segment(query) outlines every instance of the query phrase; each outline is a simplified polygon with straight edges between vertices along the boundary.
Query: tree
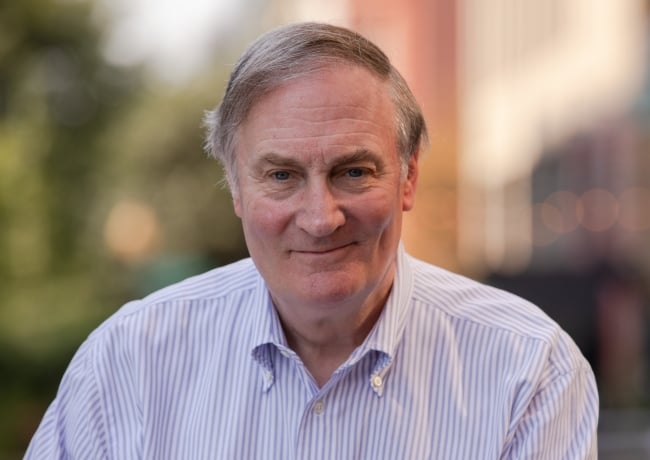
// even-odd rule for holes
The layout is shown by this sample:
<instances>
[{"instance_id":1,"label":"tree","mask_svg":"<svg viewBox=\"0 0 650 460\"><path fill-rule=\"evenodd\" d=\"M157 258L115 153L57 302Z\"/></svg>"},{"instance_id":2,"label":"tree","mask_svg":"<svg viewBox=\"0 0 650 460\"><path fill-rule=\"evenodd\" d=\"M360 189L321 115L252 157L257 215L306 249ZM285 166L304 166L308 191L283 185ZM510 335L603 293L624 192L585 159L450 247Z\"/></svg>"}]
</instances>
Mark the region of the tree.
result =
<instances>
[{"instance_id":1,"label":"tree","mask_svg":"<svg viewBox=\"0 0 650 460\"><path fill-rule=\"evenodd\" d=\"M137 72L114 67L105 62L100 53L100 34L91 22L91 6L83 2L60 2L53 0L26 0L0 3L0 338L0 373L4 376L0 383L0 455L4 458L18 457L42 413L43 401L50 399L63 366L69 360L73 343L82 333L78 325L98 320L100 309L88 308L88 300L96 296L99 282L83 272L92 256L86 253L80 237L87 227L87 219L97 194L96 171L106 162L106 153L98 144L98 137L127 107L128 98L140 84Z\"/></svg>"}]
</instances>

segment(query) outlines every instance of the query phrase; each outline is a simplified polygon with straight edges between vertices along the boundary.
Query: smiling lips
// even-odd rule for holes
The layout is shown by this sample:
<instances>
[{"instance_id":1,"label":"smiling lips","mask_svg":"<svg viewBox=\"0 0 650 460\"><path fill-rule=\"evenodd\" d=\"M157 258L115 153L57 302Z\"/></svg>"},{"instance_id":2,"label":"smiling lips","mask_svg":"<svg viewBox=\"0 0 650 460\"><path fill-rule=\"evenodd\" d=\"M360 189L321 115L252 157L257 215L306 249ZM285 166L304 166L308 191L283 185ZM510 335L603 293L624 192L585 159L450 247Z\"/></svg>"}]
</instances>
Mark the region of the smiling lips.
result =
<instances>
[{"instance_id":1,"label":"smiling lips","mask_svg":"<svg viewBox=\"0 0 650 460\"><path fill-rule=\"evenodd\" d=\"M354 243L343 244L343 245L326 248L319 249L292 250L292 252L300 254L313 255L325 255L334 253L347 248L353 245Z\"/></svg>"}]
</instances>

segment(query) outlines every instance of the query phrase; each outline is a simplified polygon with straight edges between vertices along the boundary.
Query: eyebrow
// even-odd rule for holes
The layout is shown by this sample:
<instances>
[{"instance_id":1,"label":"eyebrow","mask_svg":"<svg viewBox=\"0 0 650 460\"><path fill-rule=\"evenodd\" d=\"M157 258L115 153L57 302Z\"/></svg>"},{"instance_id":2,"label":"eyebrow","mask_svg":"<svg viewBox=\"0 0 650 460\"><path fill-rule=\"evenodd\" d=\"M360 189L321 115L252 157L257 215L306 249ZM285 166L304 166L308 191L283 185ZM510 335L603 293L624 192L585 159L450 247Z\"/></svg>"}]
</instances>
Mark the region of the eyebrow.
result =
<instances>
[{"instance_id":1,"label":"eyebrow","mask_svg":"<svg viewBox=\"0 0 650 460\"><path fill-rule=\"evenodd\" d=\"M270 164L274 166L287 167L291 167L295 168L300 167L299 162L292 158L287 157L280 155L276 153L271 152L263 155L255 161L255 165L259 166L266 163Z\"/></svg>"},{"instance_id":2,"label":"eyebrow","mask_svg":"<svg viewBox=\"0 0 650 460\"><path fill-rule=\"evenodd\" d=\"M365 162L370 162L379 167L384 166L384 160L378 155L366 149L360 149L335 157L332 161L327 163L330 166L338 166L352 163ZM255 163L256 166L260 166L264 164L269 164L275 166L282 167L301 168L302 164L293 158L287 157L274 152L270 152L261 156Z\"/></svg>"},{"instance_id":3,"label":"eyebrow","mask_svg":"<svg viewBox=\"0 0 650 460\"><path fill-rule=\"evenodd\" d=\"M366 149L359 149L352 152L341 156L336 158L333 162L334 165L342 165L351 163L366 162L370 162L374 164L378 167L383 166L384 160L378 155Z\"/></svg>"}]
</instances>

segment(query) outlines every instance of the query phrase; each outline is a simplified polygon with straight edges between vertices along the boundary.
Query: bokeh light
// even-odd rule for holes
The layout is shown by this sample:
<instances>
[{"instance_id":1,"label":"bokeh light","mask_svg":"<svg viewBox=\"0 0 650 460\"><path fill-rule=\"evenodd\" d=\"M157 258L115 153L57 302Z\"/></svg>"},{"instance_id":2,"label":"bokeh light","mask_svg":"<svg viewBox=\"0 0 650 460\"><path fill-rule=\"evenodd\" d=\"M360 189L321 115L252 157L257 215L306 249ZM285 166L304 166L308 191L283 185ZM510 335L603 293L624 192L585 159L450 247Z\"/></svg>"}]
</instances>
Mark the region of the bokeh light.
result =
<instances>
[{"instance_id":1,"label":"bokeh light","mask_svg":"<svg viewBox=\"0 0 650 460\"><path fill-rule=\"evenodd\" d=\"M145 259L151 255L160 241L160 227L159 220L153 208L145 203L129 200L125 200L116 204L111 210L106 221L104 234L106 246L115 256L124 261L132 263Z\"/></svg>"},{"instance_id":2,"label":"bokeh light","mask_svg":"<svg viewBox=\"0 0 650 460\"><path fill-rule=\"evenodd\" d=\"M576 229L579 223L577 214L578 198L574 193L566 191L557 191L548 196L541 208L541 217L543 222L548 228L556 233L561 234L568 233Z\"/></svg>"},{"instance_id":3,"label":"bokeh light","mask_svg":"<svg viewBox=\"0 0 650 460\"><path fill-rule=\"evenodd\" d=\"M624 190L619 196L620 212L619 219L622 226L627 230L635 232L642 232L650 229L650 189L642 187L634 187Z\"/></svg>"},{"instance_id":4,"label":"bokeh light","mask_svg":"<svg viewBox=\"0 0 650 460\"><path fill-rule=\"evenodd\" d=\"M586 229L593 232L602 232L611 228L616 223L619 213L619 204L617 199L610 191L599 188L594 188L583 193L580 197L577 203L577 218L581 225Z\"/></svg>"}]
</instances>

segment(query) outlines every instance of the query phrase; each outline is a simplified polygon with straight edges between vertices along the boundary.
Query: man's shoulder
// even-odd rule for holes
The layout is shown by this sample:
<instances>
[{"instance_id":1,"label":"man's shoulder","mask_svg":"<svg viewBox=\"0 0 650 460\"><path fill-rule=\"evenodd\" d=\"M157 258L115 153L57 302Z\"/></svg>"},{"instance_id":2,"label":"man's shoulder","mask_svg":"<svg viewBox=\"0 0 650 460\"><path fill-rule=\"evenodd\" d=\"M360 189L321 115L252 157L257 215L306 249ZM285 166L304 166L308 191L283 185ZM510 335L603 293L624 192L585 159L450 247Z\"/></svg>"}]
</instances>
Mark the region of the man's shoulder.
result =
<instances>
[{"instance_id":1,"label":"man's shoulder","mask_svg":"<svg viewBox=\"0 0 650 460\"><path fill-rule=\"evenodd\" d=\"M553 364L553 368L561 373L575 369L588 367L573 339L551 318L538 306L514 294L482 283L421 261L412 260L414 272L413 300L422 315L438 325L444 322L446 328L452 331L456 337L464 337L468 340L475 340L479 336L513 347L521 346L526 349L539 349ZM473 334L465 333L471 329Z\"/></svg>"},{"instance_id":2,"label":"man's shoulder","mask_svg":"<svg viewBox=\"0 0 650 460\"><path fill-rule=\"evenodd\" d=\"M561 329L558 324L536 305L514 294L419 260L411 258L414 271L414 282L413 299L425 308L432 309L457 322L469 322L485 327L534 339L549 341L555 340Z\"/></svg>"},{"instance_id":3,"label":"man's shoulder","mask_svg":"<svg viewBox=\"0 0 650 460\"><path fill-rule=\"evenodd\" d=\"M92 337L100 334L107 329L113 329L118 325L123 325L133 322L141 322L145 316L147 322L154 318L161 318L183 311L187 312L208 307L214 310L234 304L227 299L237 297L241 300L241 294L245 294L259 287L260 276L251 259L247 258L230 264L222 266L188 278L151 293L141 299L131 301L126 303L93 332Z\"/></svg>"},{"instance_id":4,"label":"man's shoulder","mask_svg":"<svg viewBox=\"0 0 650 460\"><path fill-rule=\"evenodd\" d=\"M148 295L141 300L142 303L153 304L164 302L184 300L200 300L215 299L226 296L238 291L254 288L260 276L250 258L246 258L236 262L216 268L188 278L163 288Z\"/></svg>"},{"instance_id":5,"label":"man's shoulder","mask_svg":"<svg viewBox=\"0 0 650 460\"><path fill-rule=\"evenodd\" d=\"M233 330L249 331L258 311L248 307L258 300L257 292L263 292L259 275L250 259L245 259L186 279L155 292L141 299L128 302L90 333L78 349L66 373L68 385L78 385L80 381L87 379L96 380L100 386L116 385L112 376L120 376L129 379L154 379L166 371L165 365L181 362L191 356L191 361L198 366L211 356L206 350L218 350L225 355L248 346L249 334L232 334Z\"/></svg>"}]
</instances>

